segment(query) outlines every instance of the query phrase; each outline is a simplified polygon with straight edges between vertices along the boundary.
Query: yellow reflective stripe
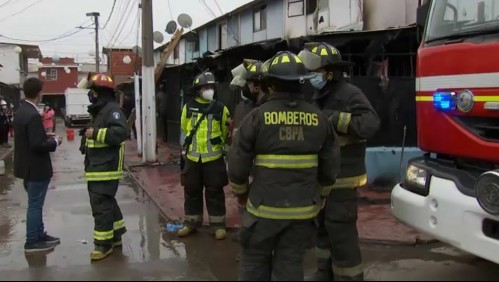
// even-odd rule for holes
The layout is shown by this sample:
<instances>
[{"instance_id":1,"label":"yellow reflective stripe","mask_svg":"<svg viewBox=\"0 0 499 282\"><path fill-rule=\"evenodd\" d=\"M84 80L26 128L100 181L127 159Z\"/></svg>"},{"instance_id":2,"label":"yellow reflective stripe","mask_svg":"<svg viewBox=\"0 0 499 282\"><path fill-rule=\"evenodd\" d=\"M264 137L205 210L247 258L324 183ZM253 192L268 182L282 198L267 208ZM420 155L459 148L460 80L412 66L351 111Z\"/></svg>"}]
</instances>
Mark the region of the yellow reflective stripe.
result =
<instances>
[{"instance_id":1,"label":"yellow reflective stripe","mask_svg":"<svg viewBox=\"0 0 499 282\"><path fill-rule=\"evenodd\" d=\"M347 134L348 132L348 127L350 123L351 119L351 113L341 112L339 116L339 118L337 126L338 131L341 133Z\"/></svg>"},{"instance_id":2,"label":"yellow reflective stripe","mask_svg":"<svg viewBox=\"0 0 499 282\"><path fill-rule=\"evenodd\" d=\"M334 184L333 189L351 188L355 188L363 186L367 184L367 174L363 174L363 175L353 177L343 178L337 178L336 181L335 186Z\"/></svg>"},{"instance_id":3,"label":"yellow reflective stripe","mask_svg":"<svg viewBox=\"0 0 499 282\"><path fill-rule=\"evenodd\" d=\"M226 217L224 216L209 216L209 222L211 223L220 224L225 223L226 219Z\"/></svg>"},{"instance_id":4,"label":"yellow reflective stripe","mask_svg":"<svg viewBox=\"0 0 499 282\"><path fill-rule=\"evenodd\" d=\"M359 275L363 273L364 269L363 265L361 264L358 265L353 267L340 267L333 264L332 269L333 267L333 273L336 275L346 277L354 277Z\"/></svg>"},{"instance_id":5,"label":"yellow reflective stripe","mask_svg":"<svg viewBox=\"0 0 499 282\"><path fill-rule=\"evenodd\" d=\"M328 249L324 249L316 247L315 250L316 257L319 259L329 259L331 256L331 251Z\"/></svg>"},{"instance_id":6,"label":"yellow reflective stripe","mask_svg":"<svg viewBox=\"0 0 499 282\"><path fill-rule=\"evenodd\" d=\"M125 223L123 219L118 221L117 221L113 223L113 227L114 231L119 230L125 228Z\"/></svg>"},{"instance_id":7,"label":"yellow reflective stripe","mask_svg":"<svg viewBox=\"0 0 499 282\"><path fill-rule=\"evenodd\" d=\"M101 143L105 143L105 139L107 134L107 128L101 128L103 129L99 129L97 136L96 141Z\"/></svg>"},{"instance_id":8,"label":"yellow reflective stripe","mask_svg":"<svg viewBox=\"0 0 499 282\"><path fill-rule=\"evenodd\" d=\"M87 139L86 142L86 147L89 148L103 148L110 147L109 145L102 143L89 139Z\"/></svg>"},{"instance_id":9,"label":"yellow reflective stripe","mask_svg":"<svg viewBox=\"0 0 499 282\"><path fill-rule=\"evenodd\" d=\"M123 170L124 166L124 157L125 145L123 142L120 147L119 156L119 161L118 170L121 171Z\"/></svg>"},{"instance_id":10,"label":"yellow reflective stripe","mask_svg":"<svg viewBox=\"0 0 499 282\"><path fill-rule=\"evenodd\" d=\"M328 196L333 188L334 188L334 185L330 185L332 186L322 186L321 189L321 196Z\"/></svg>"},{"instance_id":11,"label":"yellow reflective stripe","mask_svg":"<svg viewBox=\"0 0 499 282\"><path fill-rule=\"evenodd\" d=\"M270 219L283 220L289 219L290 220L302 220L309 219L313 218L317 216L320 210L320 205L315 205L303 207L297 207L281 208L271 207L260 205L257 209L252 205L250 201L248 201L246 207L248 212L258 217Z\"/></svg>"},{"instance_id":12,"label":"yellow reflective stripe","mask_svg":"<svg viewBox=\"0 0 499 282\"><path fill-rule=\"evenodd\" d=\"M231 186L234 193L237 194L244 194L248 192L249 188L247 183L241 184L237 184L229 181L229 185Z\"/></svg>"},{"instance_id":13,"label":"yellow reflective stripe","mask_svg":"<svg viewBox=\"0 0 499 282\"><path fill-rule=\"evenodd\" d=\"M123 172L121 169L120 171L108 172L87 172L85 173L85 177L87 181L102 181L117 180L122 178L123 176Z\"/></svg>"},{"instance_id":14,"label":"yellow reflective stripe","mask_svg":"<svg viewBox=\"0 0 499 282\"><path fill-rule=\"evenodd\" d=\"M257 155L254 163L256 166L260 166L270 168L300 169L309 168L313 168L318 166L318 155Z\"/></svg>"},{"instance_id":15,"label":"yellow reflective stripe","mask_svg":"<svg viewBox=\"0 0 499 282\"><path fill-rule=\"evenodd\" d=\"M94 231L94 239L100 241L112 240L114 237L114 231L112 230L110 231L103 231L105 232L99 231Z\"/></svg>"},{"instance_id":16,"label":"yellow reflective stripe","mask_svg":"<svg viewBox=\"0 0 499 282\"><path fill-rule=\"evenodd\" d=\"M433 96L416 96L416 101L427 102L433 102Z\"/></svg>"}]
</instances>

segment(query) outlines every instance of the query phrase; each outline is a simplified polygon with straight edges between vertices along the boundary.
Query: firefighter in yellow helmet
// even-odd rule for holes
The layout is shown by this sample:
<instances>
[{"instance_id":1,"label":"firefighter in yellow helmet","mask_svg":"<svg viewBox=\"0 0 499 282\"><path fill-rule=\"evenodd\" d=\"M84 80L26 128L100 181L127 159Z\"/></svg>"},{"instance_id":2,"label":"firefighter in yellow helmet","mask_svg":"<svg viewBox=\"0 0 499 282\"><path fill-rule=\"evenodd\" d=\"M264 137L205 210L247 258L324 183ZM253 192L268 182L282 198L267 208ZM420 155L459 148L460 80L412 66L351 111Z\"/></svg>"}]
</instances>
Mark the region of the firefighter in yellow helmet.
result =
<instances>
[{"instance_id":1,"label":"firefighter in yellow helmet","mask_svg":"<svg viewBox=\"0 0 499 282\"><path fill-rule=\"evenodd\" d=\"M119 104L115 102L115 84L110 76L103 74L94 74L88 82L90 106L88 110L92 117L91 126L83 133L82 150L85 155L85 177L88 182L88 187L90 202L95 223L94 230L94 242L95 248L91 255L91 260L100 260L112 253L114 247L118 247L122 245L121 237L126 231L122 214L115 197L119 184L119 179L123 177L124 154L124 142L127 138L129 130L125 116L121 110Z\"/></svg>"},{"instance_id":2,"label":"firefighter in yellow helmet","mask_svg":"<svg viewBox=\"0 0 499 282\"><path fill-rule=\"evenodd\" d=\"M226 221L226 213L224 187L228 184L226 166L223 155L225 143L228 136L228 122L230 115L226 106L220 102L214 100L215 88L216 83L214 75L210 71L205 71L196 77L193 84L193 89L196 93L196 97L184 106L181 117L181 128L186 137L183 145L185 152L185 163L182 168L181 183L184 187L185 203L184 202L185 218L184 227L178 231L178 236L183 237L190 235L201 227L203 218L203 190L206 197L206 202L210 226L217 240L225 239L226 235L225 225Z\"/></svg>"},{"instance_id":3,"label":"firefighter in yellow helmet","mask_svg":"<svg viewBox=\"0 0 499 282\"><path fill-rule=\"evenodd\" d=\"M300 58L291 52L279 52L262 66L264 75L273 91L269 101L249 113L240 126L231 148L228 167L230 184L240 203L247 199L241 221L240 240L242 251L239 267L240 281L296 281L303 280L303 261L307 249L311 247L311 243L316 231L315 219L321 208L323 199L327 196L335 182L336 173L339 167L339 151L333 128L321 111L305 101L301 90L303 84L310 76ZM250 173L254 176L252 183L248 185Z\"/></svg>"},{"instance_id":4,"label":"firefighter in yellow helmet","mask_svg":"<svg viewBox=\"0 0 499 282\"><path fill-rule=\"evenodd\" d=\"M253 60L245 59L242 64L232 70L232 73L234 77L230 85L239 89L241 89L241 100L236 107L234 114L234 127L233 134L236 132L239 125L247 114L257 107L266 102L268 98L267 88L263 76L262 68L263 62Z\"/></svg>"},{"instance_id":5,"label":"firefighter in yellow helmet","mask_svg":"<svg viewBox=\"0 0 499 282\"><path fill-rule=\"evenodd\" d=\"M362 91L344 80L344 71L351 63L343 60L339 51L331 45L313 42L305 44L305 49L299 55L310 70L316 72L316 76L311 80L312 86L317 89L313 98L316 106L326 114L333 125L338 135L341 154L341 166L337 181L327 201L326 207L318 217L320 225L316 250L316 254L318 258L318 270L310 280L314 281L347 280L363 280L363 269L357 229L357 189L367 183L367 177L365 164L366 140L377 132L380 122L379 117Z\"/></svg>"}]
</instances>

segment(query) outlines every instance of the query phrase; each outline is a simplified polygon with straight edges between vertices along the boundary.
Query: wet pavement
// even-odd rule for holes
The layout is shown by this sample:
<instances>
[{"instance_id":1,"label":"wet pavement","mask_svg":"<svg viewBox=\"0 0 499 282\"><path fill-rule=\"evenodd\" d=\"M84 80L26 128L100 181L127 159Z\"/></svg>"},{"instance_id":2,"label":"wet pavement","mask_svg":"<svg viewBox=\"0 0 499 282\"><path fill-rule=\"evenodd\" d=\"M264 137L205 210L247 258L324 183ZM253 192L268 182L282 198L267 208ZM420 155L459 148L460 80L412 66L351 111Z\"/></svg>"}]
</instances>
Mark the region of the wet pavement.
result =
<instances>
[{"instance_id":1,"label":"wet pavement","mask_svg":"<svg viewBox=\"0 0 499 282\"><path fill-rule=\"evenodd\" d=\"M82 170L82 157L77 150L79 145L79 137L76 141L64 143L53 156L55 174L47 198L45 208L45 225L50 234L61 237L63 243L50 253L25 255L23 248L25 236L26 195L19 180L14 179L11 173L12 165L12 157L6 159L8 174L0 177L0 280L186 280L237 280L237 264L235 260L239 247L233 240L217 241L205 230L189 238L180 240L172 234L165 231L166 221L153 201L140 189L127 179L122 182L117 198L123 211L128 231L124 236L124 246L103 261L91 263L88 256L92 248L92 234L93 222L85 183ZM497 280L499 269L496 265L457 251L442 244L434 244L414 246L363 244L362 248L366 266L366 276L368 280ZM313 272L315 261L311 250L307 255L305 266L307 275Z\"/></svg>"}]
</instances>

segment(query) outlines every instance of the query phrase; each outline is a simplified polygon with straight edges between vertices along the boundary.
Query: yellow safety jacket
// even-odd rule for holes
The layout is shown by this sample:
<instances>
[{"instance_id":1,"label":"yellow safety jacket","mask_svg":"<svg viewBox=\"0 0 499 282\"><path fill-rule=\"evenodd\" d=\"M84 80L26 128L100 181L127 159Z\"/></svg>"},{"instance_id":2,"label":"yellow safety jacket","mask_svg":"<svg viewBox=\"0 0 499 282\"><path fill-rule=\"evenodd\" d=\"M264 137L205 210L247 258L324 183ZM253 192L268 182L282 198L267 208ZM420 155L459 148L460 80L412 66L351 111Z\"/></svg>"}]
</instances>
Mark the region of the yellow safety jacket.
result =
<instances>
[{"instance_id":1,"label":"yellow safety jacket","mask_svg":"<svg viewBox=\"0 0 499 282\"><path fill-rule=\"evenodd\" d=\"M209 110L192 138L192 142L187 150L187 158L192 161L205 163L216 160L222 157L224 146L227 140L229 129L228 122L230 114L227 108L221 102L213 101L214 105L210 107L210 102L199 97L194 100L186 104L183 109L181 119L181 128L186 137L190 135L192 130L205 111Z\"/></svg>"}]
</instances>

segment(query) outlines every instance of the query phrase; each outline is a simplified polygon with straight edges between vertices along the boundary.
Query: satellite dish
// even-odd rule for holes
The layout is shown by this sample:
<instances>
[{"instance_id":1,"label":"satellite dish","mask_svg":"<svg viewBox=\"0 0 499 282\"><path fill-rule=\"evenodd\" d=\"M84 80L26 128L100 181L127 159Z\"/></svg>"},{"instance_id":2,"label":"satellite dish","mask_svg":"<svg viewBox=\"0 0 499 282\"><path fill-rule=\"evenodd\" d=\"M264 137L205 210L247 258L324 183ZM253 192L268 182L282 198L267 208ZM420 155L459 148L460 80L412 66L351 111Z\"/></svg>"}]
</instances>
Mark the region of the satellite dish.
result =
<instances>
[{"instance_id":1,"label":"satellite dish","mask_svg":"<svg viewBox=\"0 0 499 282\"><path fill-rule=\"evenodd\" d=\"M191 27L193 22L192 23L192 18L187 14L180 14L178 17L177 22L178 20L179 25L183 27L183 28L187 28L187 29Z\"/></svg>"},{"instance_id":2,"label":"satellite dish","mask_svg":"<svg viewBox=\"0 0 499 282\"><path fill-rule=\"evenodd\" d=\"M168 22L168 23L165 30L168 34L174 34L177 29L177 24L176 22L172 20L173 21Z\"/></svg>"},{"instance_id":3,"label":"satellite dish","mask_svg":"<svg viewBox=\"0 0 499 282\"><path fill-rule=\"evenodd\" d=\"M123 57L123 63L128 65L129 64L132 62L131 57L128 55L127 55Z\"/></svg>"},{"instance_id":4,"label":"satellite dish","mask_svg":"<svg viewBox=\"0 0 499 282\"><path fill-rule=\"evenodd\" d=\"M161 44L163 42L164 38L163 34L159 31L155 31L153 35L153 39L156 43Z\"/></svg>"},{"instance_id":5,"label":"satellite dish","mask_svg":"<svg viewBox=\"0 0 499 282\"><path fill-rule=\"evenodd\" d=\"M60 61L60 57L58 55L54 55L52 58L52 61L55 62L59 62Z\"/></svg>"},{"instance_id":6,"label":"satellite dish","mask_svg":"<svg viewBox=\"0 0 499 282\"><path fill-rule=\"evenodd\" d=\"M133 49L132 47L133 53L141 55L142 53L142 49L141 47L136 45L135 47L134 45Z\"/></svg>"}]
</instances>

